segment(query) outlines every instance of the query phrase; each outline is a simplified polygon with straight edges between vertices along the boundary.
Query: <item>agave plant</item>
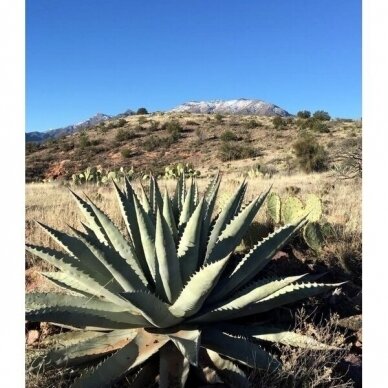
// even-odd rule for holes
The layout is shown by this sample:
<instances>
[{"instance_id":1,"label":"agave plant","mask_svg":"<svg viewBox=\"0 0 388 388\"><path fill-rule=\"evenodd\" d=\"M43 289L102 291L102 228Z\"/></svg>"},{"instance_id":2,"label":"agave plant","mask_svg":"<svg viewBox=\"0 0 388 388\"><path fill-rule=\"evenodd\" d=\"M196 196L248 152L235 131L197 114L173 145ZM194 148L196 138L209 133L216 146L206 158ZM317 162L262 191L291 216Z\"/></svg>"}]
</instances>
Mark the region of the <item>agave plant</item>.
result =
<instances>
[{"instance_id":1,"label":"agave plant","mask_svg":"<svg viewBox=\"0 0 388 388\"><path fill-rule=\"evenodd\" d=\"M279 229L258 243L237 262L233 253L269 193L262 193L246 204L243 199L248 185L243 181L221 212L213 220L212 216L220 183L220 176L215 176L200 199L195 180L187 185L183 174L178 181L173 199L169 197L167 190L162 194L156 180L151 176L148 195L142 186L140 199L127 179L122 190L113 182L127 231L126 237L110 219L91 200L72 193L87 222L83 231L72 228L73 234L69 235L40 224L65 252L28 244L27 250L57 268L59 272L44 272L44 276L63 289L65 293L27 293L26 298L26 320L34 322L48 322L73 330L48 337L51 349L33 363L32 367L77 367L82 371L72 386L81 388L109 386L126 374L134 387L144 387L158 380L160 387L185 386L190 369L199 373L207 367L214 371L220 380L232 387L249 387L250 383L244 371L248 368L275 370L281 367L281 362L266 350L270 342L320 349L329 347L311 338L273 326L260 324L243 325L240 320L326 291L339 285L310 282L307 274L280 278L260 277L260 273L274 255L305 223L303 219Z\"/></svg>"}]
</instances>

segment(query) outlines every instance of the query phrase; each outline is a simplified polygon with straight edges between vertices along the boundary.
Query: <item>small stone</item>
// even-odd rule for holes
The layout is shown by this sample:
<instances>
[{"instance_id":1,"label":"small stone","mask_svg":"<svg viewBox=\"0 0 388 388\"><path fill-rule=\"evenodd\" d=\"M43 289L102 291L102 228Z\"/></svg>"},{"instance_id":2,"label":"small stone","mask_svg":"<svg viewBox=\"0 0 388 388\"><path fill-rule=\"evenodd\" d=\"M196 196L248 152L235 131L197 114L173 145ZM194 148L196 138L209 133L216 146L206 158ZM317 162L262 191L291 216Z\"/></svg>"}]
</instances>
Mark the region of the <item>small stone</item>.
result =
<instances>
[{"instance_id":1,"label":"small stone","mask_svg":"<svg viewBox=\"0 0 388 388\"><path fill-rule=\"evenodd\" d=\"M39 338L39 334L38 330L29 330L27 334L27 340L26 338L27 345L31 345L36 342Z\"/></svg>"}]
</instances>

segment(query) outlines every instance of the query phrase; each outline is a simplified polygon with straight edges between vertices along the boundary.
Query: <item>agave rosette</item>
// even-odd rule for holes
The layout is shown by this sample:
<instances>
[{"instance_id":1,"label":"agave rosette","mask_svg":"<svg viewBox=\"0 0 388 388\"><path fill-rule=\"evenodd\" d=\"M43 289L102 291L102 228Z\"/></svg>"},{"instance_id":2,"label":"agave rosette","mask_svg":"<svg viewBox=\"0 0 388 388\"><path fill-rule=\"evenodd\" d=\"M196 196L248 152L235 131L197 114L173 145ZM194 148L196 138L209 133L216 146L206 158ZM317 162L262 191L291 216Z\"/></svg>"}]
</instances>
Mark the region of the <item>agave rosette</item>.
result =
<instances>
[{"instance_id":1,"label":"agave rosette","mask_svg":"<svg viewBox=\"0 0 388 388\"><path fill-rule=\"evenodd\" d=\"M84 367L80 377L74 381L73 387L92 387L109 386L125 375L131 374L131 387L144 386L157 380L161 387L184 386L191 368L210 367L223 382L233 387L249 387L250 382L242 369L246 367L274 370L281 367L281 362L261 345L270 342L320 349L329 347L307 336L267 325L246 326L236 323L236 319L261 313L326 291L339 285L309 282L306 274L280 278L260 278L260 272L277 252L305 223L304 219L280 228L258 243L236 263L232 255L269 193L262 193L248 203L243 202L248 183L242 182L217 217L212 217L220 184L219 175L212 180L201 199L194 179L187 185L183 174L178 180L173 198L169 197L167 190L162 194L155 178L151 177L148 195L142 187L141 200L129 182L121 189L113 182L128 234L124 236L110 218L91 201L72 193L86 220L83 231L72 228L73 234L69 235L40 224L63 251L27 244L27 250L60 270L42 274L63 289L64 293L27 293L26 298L26 320L36 322L48 322L74 330L49 337L51 349L35 362L35 366L58 367Z\"/></svg>"}]
</instances>

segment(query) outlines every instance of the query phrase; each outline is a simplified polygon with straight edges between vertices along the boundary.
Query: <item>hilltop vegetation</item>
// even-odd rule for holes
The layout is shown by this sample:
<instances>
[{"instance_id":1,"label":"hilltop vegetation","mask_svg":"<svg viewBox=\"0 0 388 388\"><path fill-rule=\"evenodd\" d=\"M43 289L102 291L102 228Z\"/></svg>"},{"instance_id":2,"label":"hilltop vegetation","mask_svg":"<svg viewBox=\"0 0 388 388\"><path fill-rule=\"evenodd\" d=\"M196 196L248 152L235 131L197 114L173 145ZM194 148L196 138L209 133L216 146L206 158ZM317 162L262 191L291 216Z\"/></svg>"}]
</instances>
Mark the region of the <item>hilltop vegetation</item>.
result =
<instances>
[{"instance_id":1,"label":"hilltop vegetation","mask_svg":"<svg viewBox=\"0 0 388 388\"><path fill-rule=\"evenodd\" d=\"M332 168L337 160L346 152L360 148L361 140L361 122L349 120L329 120L322 111L311 117L305 114L287 118L262 116L176 113L160 113L128 116L113 120L108 120L77 133L42 143L26 143L26 182L48 179L70 179L71 175L91 166L100 166L104 168L133 167L136 172L153 172L157 174L170 164L178 162L191 163L204 174L217 167L222 171L240 171L259 165L264 172L269 171L290 174L302 171L321 171Z\"/></svg>"}]
</instances>

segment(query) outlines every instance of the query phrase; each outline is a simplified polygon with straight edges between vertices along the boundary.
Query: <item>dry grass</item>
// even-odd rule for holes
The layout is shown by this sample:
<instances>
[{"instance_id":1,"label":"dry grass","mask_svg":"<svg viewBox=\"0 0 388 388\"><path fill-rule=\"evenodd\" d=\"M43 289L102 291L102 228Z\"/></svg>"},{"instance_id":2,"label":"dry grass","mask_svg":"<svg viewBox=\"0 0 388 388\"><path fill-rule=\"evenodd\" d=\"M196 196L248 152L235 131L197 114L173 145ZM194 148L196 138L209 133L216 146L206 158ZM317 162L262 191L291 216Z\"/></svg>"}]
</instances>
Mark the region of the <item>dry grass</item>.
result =
<instances>
[{"instance_id":1,"label":"dry grass","mask_svg":"<svg viewBox=\"0 0 388 388\"><path fill-rule=\"evenodd\" d=\"M256 388L276 388L280 387L289 388L315 388L319 387L332 388L347 388L354 387L354 382L346 376L346 371L339 370L338 366L349 352L349 346L345 345L345 336L338 326L338 317L334 315L327 320L322 322L318 325L313 325L310 323L311 319L302 308L297 312L296 317L295 331L304 334L308 335L324 343L339 348L336 350L312 350L300 348L293 348L289 346L280 346L280 359L283 365L281 370L270 373L266 371L262 372L254 371L250 377Z\"/></svg>"}]
</instances>

